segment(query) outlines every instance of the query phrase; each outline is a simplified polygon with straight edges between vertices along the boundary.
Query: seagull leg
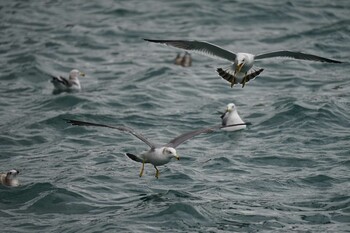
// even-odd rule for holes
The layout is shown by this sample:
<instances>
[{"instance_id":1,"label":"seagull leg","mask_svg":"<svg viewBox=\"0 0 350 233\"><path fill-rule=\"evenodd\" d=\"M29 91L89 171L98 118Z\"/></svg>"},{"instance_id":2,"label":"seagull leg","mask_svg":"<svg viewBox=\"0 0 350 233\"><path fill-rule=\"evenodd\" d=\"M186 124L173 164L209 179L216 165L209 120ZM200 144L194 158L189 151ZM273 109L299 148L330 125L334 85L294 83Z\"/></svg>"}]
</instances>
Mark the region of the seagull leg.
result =
<instances>
[{"instance_id":1,"label":"seagull leg","mask_svg":"<svg viewBox=\"0 0 350 233\"><path fill-rule=\"evenodd\" d=\"M233 79L231 83L231 89L236 83L236 78L237 77L233 76Z\"/></svg>"},{"instance_id":2,"label":"seagull leg","mask_svg":"<svg viewBox=\"0 0 350 233\"><path fill-rule=\"evenodd\" d=\"M141 170L139 176L140 177L142 177L144 170L144 166L145 162L143 159Z\"/></svg>"},{"instance_id":3,"label":"seagull leg","mask_svg":"<svg viewBox=\"0 0 350 233\"><path fill-rule=\"evenodd\" d=\"M156 166L153 167L156 169L156 172L155 176L158 180L159 175L159 171Z\"/></svg>"},{"instance_id":4,"label":"seagull leg","mask_svg":"<svg viewBox=\"0 0 350 233\"><path fill-rule=\"evenodd\" d=\"M247 73L245 73L245 75L242 80L241 85L242 83L242 87L243 89L247 80Z\"/></svg>"}]
</instances>

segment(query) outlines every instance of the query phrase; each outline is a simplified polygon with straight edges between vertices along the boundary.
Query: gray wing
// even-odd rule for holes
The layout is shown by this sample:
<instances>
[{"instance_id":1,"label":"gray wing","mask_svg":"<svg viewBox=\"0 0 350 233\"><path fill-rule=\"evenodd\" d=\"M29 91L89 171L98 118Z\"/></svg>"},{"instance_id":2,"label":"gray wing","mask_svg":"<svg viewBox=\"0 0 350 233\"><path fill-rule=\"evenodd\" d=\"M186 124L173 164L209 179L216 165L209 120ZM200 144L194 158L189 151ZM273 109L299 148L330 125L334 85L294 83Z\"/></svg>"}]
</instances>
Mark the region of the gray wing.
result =
<instances>
[{"instance_id":1,"label":"gray wing","mask_svg":"<svg viewBox=\"0 0 350 233\"><path fill-rule=\"evenodd\" d=\"M223 128L222 125L216 125L218 126L214 126L207 128L199 129L185 133L175 138L165 145L166 146L175 148L184 142L200 134L209 133L221 128ZM230 127L234 126L245 125L247 124L245 123L242 123L238 124L230 125Z\"/></svg>"},{"instance_id":2,"label":"gray wing","mask_svg":"<svg viewBox=\"0 0 350 233\"><path fill-rule=\"evenodd\" d=\"M230 128L235 126L244 125L252 125L252 123L250 122L246 122L242 123L229 125L227 125L220 127L221 129L226 128Z\"/></svg>"},{"instance_id":3,"label":"gray wing","mask_svg":"<svg viewBox=\"0 0 350 233\"><path fill-rule=\"evenodd\" d=\"M220 128L222 126L214 126L214 127L199 129L189 132L183 134L175 138L168 143L167 142L166 146L175 148L179 145L188 140L200 134L208 133L212 132L216 129Z\"/></svg>"},{"instance_id":4,"label":"gray wing","mask_svg":"<svg viewBox=\"0 0 350 233\"><path fill-rule=\"evenodd\" d=\"M105 127L115 129L122 131L127 132L133 135L145 143L152 148L155 148L155 145L147 140L144 136L138 133L137 133L131 128L123 126L112 126L101 124L92 123L88 122L74 120L64 119L67 123L78 126L90 126Z\"/></svg>"},{"instance_id":5,"label":"gray wing","mask_svg":"<svg viewBox=\"0 0 350 233\"><path fill-rule=\"evenodd\" d=\"M318 56L310 54L300 53L302 52L283 51L278 51L274 52L262 54L255 56L255 60L263 59L267 58L280 57L288 57L296 59L305 60L309 60L322 62L337 63L343 63L340 61L334 60Z\"/></svg>"},{"instance_id":6,"label":"gray wing","mask_svg":"<svg viewBox=\"0 0 350 233\"><path fill-rule=\"evenodd\" d=\"M62 84L68 87L72 85L71 82L67 79L61 76L55 77L56 76L51 76L52 78L52 82L57 82Z\"/></svg>"},{"instance_id":7,"label":"gray wing","mask_svg":"<svg viewBox=\"0 0 350 233\"><path fill-rule=\"evenodd\" d=\"M233 62L237 55L216 45L207 42L201 41L196 41L174 40L161 40L143 39L146 41L163 44L187 50L190 50L203 53L206 55L212 56L228 60L228 61Z\"/></svg>"}]
</instances>

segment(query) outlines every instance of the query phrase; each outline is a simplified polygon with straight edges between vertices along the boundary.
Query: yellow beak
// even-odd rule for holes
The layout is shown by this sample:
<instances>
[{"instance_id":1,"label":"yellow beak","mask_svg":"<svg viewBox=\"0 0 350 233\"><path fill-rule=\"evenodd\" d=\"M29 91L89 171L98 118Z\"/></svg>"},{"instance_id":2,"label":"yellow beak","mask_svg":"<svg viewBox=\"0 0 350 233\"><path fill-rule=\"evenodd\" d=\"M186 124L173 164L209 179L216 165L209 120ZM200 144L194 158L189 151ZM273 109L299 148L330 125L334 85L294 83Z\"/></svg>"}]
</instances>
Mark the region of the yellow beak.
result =
<instances>
[{"instance_id":1,"label":"yellow beak","mask_svg":"<svg viewBox=\"0 0 350 233\"><path fill-rule=\"evenodd\" d=\"M175 155L176 160L180 160L180 157L177 155Z\"/></svg>"},{"instance_id":2,"label":"yellow beak","mask_svg":"<svg viewBox=\"0 0 350 233\"><path fill-rule=\"evenodd\" d=\"M241 70L244 64L245 63L241 63L237 65L235 70L235 74L239 73Z\"/></svg>"},{"instance_id":3,"label":"yellow beak","mask_svg":"<svg viewBox=\"0 0 350 233\"><path fill-rule=\"evenodd\" d=\"M80 76L84 77L85 75L86 74L82 72L78 73L80 74Z\"/></svg>"}]
</instances>

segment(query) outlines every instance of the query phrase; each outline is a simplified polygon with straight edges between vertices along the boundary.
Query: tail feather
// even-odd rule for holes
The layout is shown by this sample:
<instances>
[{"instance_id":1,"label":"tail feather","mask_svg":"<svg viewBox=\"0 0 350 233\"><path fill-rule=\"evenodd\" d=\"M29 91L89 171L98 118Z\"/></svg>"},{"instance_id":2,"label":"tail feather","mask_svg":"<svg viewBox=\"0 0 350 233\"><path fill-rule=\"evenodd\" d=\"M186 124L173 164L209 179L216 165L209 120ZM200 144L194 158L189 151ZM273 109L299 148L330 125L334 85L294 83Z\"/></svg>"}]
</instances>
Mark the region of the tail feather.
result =
<instances>
[{"instance_id":1,"label":"tail feather","mask_svg":"<svg viewBox=\"0 0 350 233\"><path fill-rule=\"evenodd\" d=\"M247 82L252 79L253 79L259 75L264 69L260 69L258 70L253 72L248 75L245 76L242 81L241 84L243 84Z\"/></svg>"},{"instance_id":2,"label":"tail feather","mask_svg":"<svg viewBox=\"0 0 350 233\"><path fill-rule=\"evenodd\" d=\"M224 79L231 83L231 87L235 84L237 84L238 83L235 76L228 71L230 70L223 70L222 68L218 68L217 71L219 75L220 76Z\"/></svg>"},{"instance_id":3,"label":"tail feather","mask_svg":"<svg viewBox=\"0 0 350 233\"><path fill-rule=\"evenodd\" d=\"M220 76L224 79L231 83L231 87L236 84L242 84L242 87L244 87L245 83L246 83L258 76L264 69L260 69L249 74L243 77L242 80L238 80L241 78L238 78L234 75L232 70L229 68L225 70L221 68L218 68L217 71L219 75Z\"/></svg>"},{"instance_id":4,"label":"tail feather","mask_svg":"<svg viewBox=\"0 0 350 233\"><path fill-rule=\"evenodd\" d=\"M130 153L126 153L127 156L131 159L137 162L141 162L142 164L143 160L142 159L135 155Z\"/></svg>"}]
</instances>

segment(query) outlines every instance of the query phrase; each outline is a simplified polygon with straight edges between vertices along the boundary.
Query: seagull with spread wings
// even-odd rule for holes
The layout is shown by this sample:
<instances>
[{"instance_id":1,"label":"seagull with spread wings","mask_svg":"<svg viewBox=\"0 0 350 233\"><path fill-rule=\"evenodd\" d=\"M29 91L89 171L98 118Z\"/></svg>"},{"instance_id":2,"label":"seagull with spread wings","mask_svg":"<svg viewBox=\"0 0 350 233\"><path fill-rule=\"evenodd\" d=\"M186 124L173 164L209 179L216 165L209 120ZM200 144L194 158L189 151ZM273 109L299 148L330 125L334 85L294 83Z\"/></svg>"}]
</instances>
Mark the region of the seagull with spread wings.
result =
<instances>
[{"instance_id":1,"label":"seagull with spread wings","mask_svg":"<svg viewBox=\"0 0 350 233\"><path fill-rule=\"evenodd\" d=\"M223 127L220 125L196 130L185 133L173 139L166 144L162 146L158 146L147 139L141 134L137 133L131 128L124 126L109 126L109 125L93 123L81 121L65 119L68 123L73 125L80 126L90 126L105 127L115 129L129 133L136 137L142 141L150 147L150 149L144 152L139 155L135 155L130 153L126 153L127 156L134 161L142 163L141 171L139 175L140 177L143 175L145 163L149 163L153 165L156 171L155 177L158 178L159 176L159 171L157 167L169 163L172 158L179 160L179 157L175 148L186 141L200 134L209 133L221 128ZM230 125L230 127L245 125L247 123L241 123L234 125Z\"/></svg>"},{"instance_id":2,"label":"seagull with spread wings","mask_svg":"<svg viewBox=\"0 0 350 233\"><path fill-rule=\"evenodd\" d=\"M254 70L253 66L255 60L259 60L268 58L279 57L287 57L302 60L308 60L321 62L336 63L342 63L342 62L335 60L314 55L300 52L288 51L284 50L256 55L248 53L234 53L220 47L216 45L203 41L189 40L191 41L183 40L163 40L143 39L150 42L151 42L164 44L170 46L176 47L181 49L204 53L206 55L227 60L234 63L228 67L224 69L220 68L217 69L218 74L224 79L231 83L231 87L236 84L241 84L244 88L245 83L259 75L263 70L263 69Z\"/></svg>"}]
</instances>

